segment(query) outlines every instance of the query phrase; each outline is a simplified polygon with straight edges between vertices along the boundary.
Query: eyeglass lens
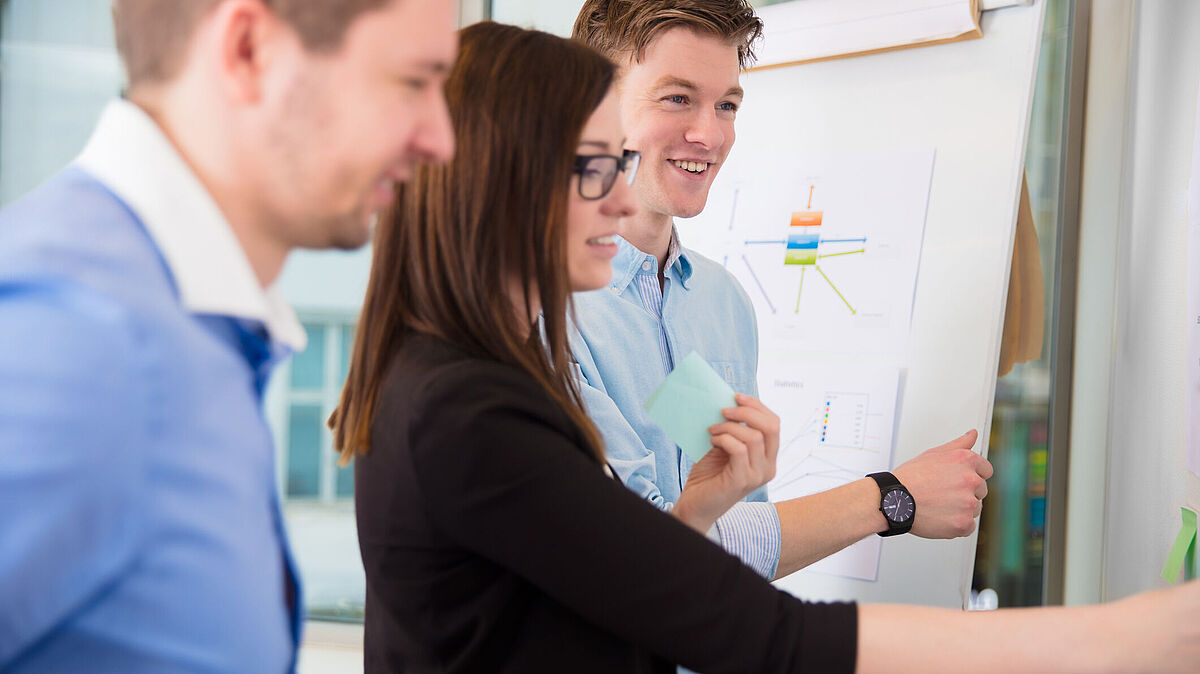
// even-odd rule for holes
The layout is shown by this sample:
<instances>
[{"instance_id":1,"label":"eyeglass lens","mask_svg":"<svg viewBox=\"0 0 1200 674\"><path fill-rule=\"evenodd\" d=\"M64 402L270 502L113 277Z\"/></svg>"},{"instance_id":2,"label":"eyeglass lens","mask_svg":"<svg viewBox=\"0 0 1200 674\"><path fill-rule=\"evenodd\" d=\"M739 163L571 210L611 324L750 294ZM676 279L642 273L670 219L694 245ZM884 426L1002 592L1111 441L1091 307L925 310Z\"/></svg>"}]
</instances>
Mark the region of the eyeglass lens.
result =
<instances>
[{"instance_id":1,"label":"eyeglass lens","mask_svg":"<svg viewBox=\"0 0 1200 674\"><path fill-rule=\"evenodd\" d=\"M626 174L627 184L632 186L640 163L641 154L634 151L626 151L623 158L603 155L589 157L580 172L581 176L579 186L580 195L586 199L598 199L607 195L615 183L617 175L622 169L622 163Z\"/></svg>"},{"instance_id":2,"label":"eyeglass lens","mask_svg":"<svg viewBox=\"0 0 1200 674\"><path fill-rule=\"evenodd\" d=\"M581 196L586 199L597 199L607 195L615 182L619 168L619 161L616 157L604 156L598 156L589 158L581 173L580 190Z\"/></svg>"}]
</instances>

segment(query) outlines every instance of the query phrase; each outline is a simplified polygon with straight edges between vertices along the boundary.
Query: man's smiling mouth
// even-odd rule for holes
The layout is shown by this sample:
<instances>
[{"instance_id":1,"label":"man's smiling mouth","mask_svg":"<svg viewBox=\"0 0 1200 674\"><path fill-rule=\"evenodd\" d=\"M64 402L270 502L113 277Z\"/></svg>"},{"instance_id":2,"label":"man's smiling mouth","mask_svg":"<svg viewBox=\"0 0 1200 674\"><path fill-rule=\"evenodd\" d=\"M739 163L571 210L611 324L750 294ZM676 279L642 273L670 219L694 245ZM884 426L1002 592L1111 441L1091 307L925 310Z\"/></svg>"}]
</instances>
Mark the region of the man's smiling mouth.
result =
<instances>
[{"instance_id":1,"label":"man's smiling mouth","mask_svg":"<svg viewBox=\"0 0 1200 674\"><path fill-rule=\"evenodd\" d=\"M704 173L708 168L710 164L706 162L684 161L674 160L668 160L677 167L690 173L698 175Z\"/></svg>"}]
</instances>

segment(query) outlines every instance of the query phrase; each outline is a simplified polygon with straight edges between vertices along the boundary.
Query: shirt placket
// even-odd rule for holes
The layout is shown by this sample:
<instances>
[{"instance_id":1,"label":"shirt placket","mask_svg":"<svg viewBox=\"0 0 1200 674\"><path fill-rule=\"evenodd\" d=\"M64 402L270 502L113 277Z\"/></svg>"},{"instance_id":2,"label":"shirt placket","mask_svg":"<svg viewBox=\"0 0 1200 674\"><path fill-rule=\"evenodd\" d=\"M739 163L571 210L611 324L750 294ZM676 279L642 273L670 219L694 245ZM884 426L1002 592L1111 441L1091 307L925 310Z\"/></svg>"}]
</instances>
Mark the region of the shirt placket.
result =
<instances>
[{"instance_id":1,"label":"shirt placket","mask_svg":"<svg viewBox=\"0 0 1200 674\"><path fill-rule=\"evenodd\" d=\"M262 404L268 382L275 366L290 356L289 350L272 342L264 326L255 321L237 321L243 354L254 375L255 387L260 405ZM277 485L272 484L272 513L278 539L281 543L285 599L289 613L289 623L293 639L298 645L302 625L300 587L296 563L287 544L286 530ZM272 465L271 475L276 474Z\"/></svg>"},{"instance_id":2,"label":"shirt placket","mask_svg":"<svg viewBox=\"0 0 1200 674\"><path fill-rule=\"evenodd\" d=\"M664 273L664 278L660 300L660 326L666 346L668 371L674 370L674 355L677 351L677 345L673 335L669 328L670 324L670 307L669 302L672 295L672 280L668 274ZM679 476L679 488L681 493L690 473L693 462L683 450L676 445L675 449Z\"/></svg>"}]
</instances>

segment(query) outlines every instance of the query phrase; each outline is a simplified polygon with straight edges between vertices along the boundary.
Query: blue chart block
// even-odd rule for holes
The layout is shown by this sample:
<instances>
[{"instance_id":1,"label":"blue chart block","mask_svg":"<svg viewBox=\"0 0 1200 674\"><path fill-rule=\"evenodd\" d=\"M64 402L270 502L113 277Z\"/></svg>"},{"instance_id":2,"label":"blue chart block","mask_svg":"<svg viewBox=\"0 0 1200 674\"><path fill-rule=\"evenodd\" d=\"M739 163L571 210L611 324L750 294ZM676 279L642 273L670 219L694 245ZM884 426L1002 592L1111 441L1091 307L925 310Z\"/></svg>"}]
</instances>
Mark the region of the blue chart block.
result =
<instances>
[{"instance_id":1,"label":"blue chart block","mask_svg":"<svg viewBox=\"0 0 1200 674\"><path fill-rule=\"evenodd\" d=\"M788 235L785 265L815 265L819 240L819 233L794 233Z\"/></svg>"}]
</instances>

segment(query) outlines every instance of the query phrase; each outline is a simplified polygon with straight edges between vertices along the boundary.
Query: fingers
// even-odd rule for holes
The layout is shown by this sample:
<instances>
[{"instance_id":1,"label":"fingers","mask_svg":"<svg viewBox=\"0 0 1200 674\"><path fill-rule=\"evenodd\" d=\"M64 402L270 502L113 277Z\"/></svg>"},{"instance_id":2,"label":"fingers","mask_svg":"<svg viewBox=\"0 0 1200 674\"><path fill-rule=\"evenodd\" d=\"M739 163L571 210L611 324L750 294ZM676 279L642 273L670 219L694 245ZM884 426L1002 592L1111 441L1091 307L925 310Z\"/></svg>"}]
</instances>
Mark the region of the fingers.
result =
<instances>
[{"instance_id":1,"label":"fingers","mask_svg":"<svg viewBox=\"0 0 1200 674\"><path fill-rule=\"evenodd\" d=\"M743 423L763 434L768 460L775 462L779 448L780 418L757 398L743 394L737 394L736 399L740 406L733 408L722 409L723 416L731 421Z\"/></svg>"},{"instance_id":2,"label":"fingers","mask_svg":"<svg viewBox=\"0 0 1200 674\"><path fill-rule=\"evenodd\" d=\"M751 465L750 450L746 443L729 433L721 433L712 435L712 443L713 447L726 453L727 470L738 484L751 482L749 476L752 471Z\"/></svg>"},{"instance_id":3,"label":"fingers","mask_svg":"<svg viewBox=\"0 0 1200 674\"><path fill-rule=\"evenodd\" d=\"M986 459L976 453L976 464L975 469L977 474L985 480L990 479L994 473L994 469L991 463Z\"/></svg>"},{"instance_id":4,"label":"fingers","mask_svg":"<svg viewBox=\"0 0 1200 674\"><path fill-rule=\"evenodd\" d=\"M932 455L944 455L958 453L962 460L968 464L970 469L985 480L991 478L994 472L994 468L988 460L973 450L978 434L973 429L959 438L943 445L928 450L922 454L933 459Z\"/></svg>"},{"instance_id":5,"label":"fingers","mask_svg":"<svg viewBox=\"0 0 1200 674\"><path fill-rule=\"evenodd\" d=\"M722 415L728 420L742 423L756 428L765 432L778 427L778 417L770 410L747 406L741 406L732 408L726 408L722 410Z\"/></svg>"},{"instance_id":6,"label":"fingers","mask_svg":"<svg viewBox=\"0 0 1200 674\"><path fill-rule=\"evenodd\" d=\"M727 420L743 423L756 429L766 434L778 434L780 421L778 416L758 400L750 396L738 394L737 399L739 403L738 407L722 409L722 414Z\"/></svg>"},{"instance_id":7,"label":"fingers","mask_svg":"<svg viewBox=\"0 0 1200 674\"><path fill-rule=\"evenodd\" d=\"M972 431L950 443L928 450L893 470L899 480L909 488L918 504L918 521L914 523L914 534L927 538L954 538L968 535L977 529L976 520L982 512L983 500L988 494L987 479L994 473L991 464L971 449L979 434Z\"/></svg>"},{"instance_id":8,"label":"fingers","mask_svg":"<svg viewBox=\"0 0 1200 674\"><path fill-rule=\"evenodd\" d=\"M718 423L708 428L708 432L715 437L720 434L728 434L735 437L742 442L748 445L764 446L764 434L759 430L753 427L732 421Z\"/></svg>"},{"instance_id":9,"label":"fingers","mask_svg":"<svg viewBox=\"0 0 1200 674\"><path fill-rule=\"evenodd\" d=\"M934 448L928 451L950 451L964 449L972 449L978 438L978 433L975 429L971 429L961 436L944 444Z\"/></svg>"},{"instance_id":10,"label":"fingers","mask_svg":"<svg viewBox=\"0 0 1200 674\"><path fill-rule=\"evenodd\" d=\"M986 496L988 492L987 482L981 482L974 491L975 498L982 502L982 501Z\"/></svg>"},{"instance_id":11,"label":"fingers","mask_svg":"<svg viewBox=\"0 0 1200 674\"><path fill-rule=\"evenodd\" d=\"M748 468L752 472L744 478L759 485L774 478L775 463L774 458L767 448L769 446L763 433L757 429L734 421L727 421L713 426L708 429L713 438L714 446L723 447L727 445L717 443L719 439L724 443L726 437L736 441L738 448L744 451Z\"/></svg>"},{"instance_id":12,"label":"fingers","mask_svg":"<svg viewBox=\"0 0 1200 674\"><path fill-rule=\"evenodd\" d=\"M738 393L739 394L735 394L735 400L739 406L749 407L770 413L771 411L762 401L750 395Z\"/></svg>"}]
</instances>

